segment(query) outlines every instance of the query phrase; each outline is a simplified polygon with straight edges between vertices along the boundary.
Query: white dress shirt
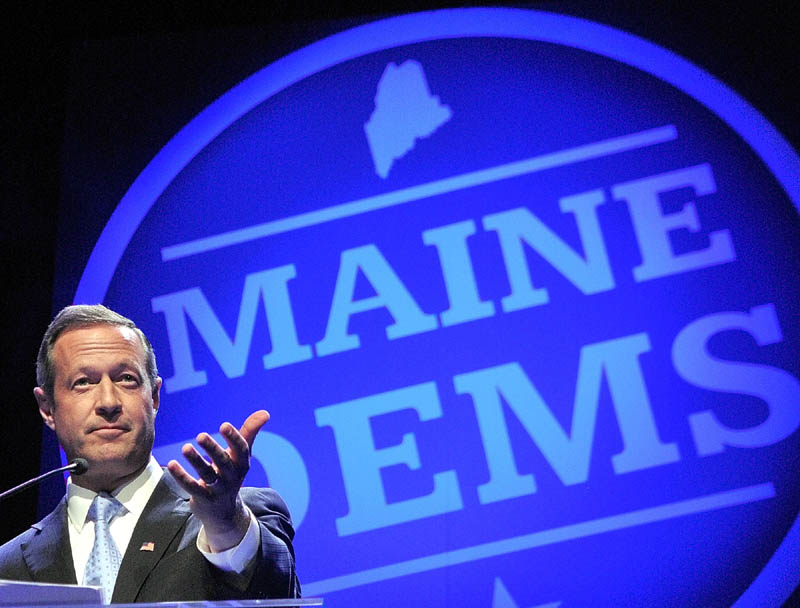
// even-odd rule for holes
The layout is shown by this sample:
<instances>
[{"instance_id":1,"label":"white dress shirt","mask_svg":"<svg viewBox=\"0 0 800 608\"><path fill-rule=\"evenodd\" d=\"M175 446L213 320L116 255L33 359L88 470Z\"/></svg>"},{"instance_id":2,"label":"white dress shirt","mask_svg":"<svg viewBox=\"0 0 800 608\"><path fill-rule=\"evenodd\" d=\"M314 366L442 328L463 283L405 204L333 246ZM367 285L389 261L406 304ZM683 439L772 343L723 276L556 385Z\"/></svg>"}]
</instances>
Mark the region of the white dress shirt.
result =
<instances>
[{"instance_id":1,"label":"white dress shirt","mask_svg":"<svg viewBox=\"0 0 800 608\"><path fill-rule=\"evenodd\" d=\"M112 494L125 508L111 521L109 529L121 555L124 556L138 520L163 474L163 470L151 454L149 462L143 471L131 481L116 489ZM94 543L94 522L85 520L96 493L72 483L71 477L67 485L67 507L69 523L68 527L76 578L79 584L83 582L85 568ZM260 545L260 528L252 512L248 509L250 517L250 525L245 536L239 544L223 552L213 554L207 542L204 527L200 532L197 539L197 547L209 562L222 570L242 574L253 561Z\"/></svg>"}]
</instances>

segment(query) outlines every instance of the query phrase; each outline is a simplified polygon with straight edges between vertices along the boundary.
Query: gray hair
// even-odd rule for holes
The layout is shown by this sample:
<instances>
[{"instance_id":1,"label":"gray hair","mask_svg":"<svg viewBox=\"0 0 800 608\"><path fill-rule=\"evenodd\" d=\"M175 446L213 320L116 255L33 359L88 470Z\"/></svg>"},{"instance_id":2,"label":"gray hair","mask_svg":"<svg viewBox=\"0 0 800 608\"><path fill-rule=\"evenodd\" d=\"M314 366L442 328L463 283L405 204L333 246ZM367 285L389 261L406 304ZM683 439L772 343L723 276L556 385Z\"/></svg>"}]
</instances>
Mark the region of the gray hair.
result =
<instances>
[{"instance_id":1,"label":"gray hair","mask_svg":"<svg viewBox=\"0 0 800 608\"><path fill-rule=\"evenodd\" d=\"M74 305L63 308L56 316L46 330L38 352L36 367L36 376L37 384L52 398L54 397L55 369L53 358L53 352L56 341L64 333L69 330L95 325L105 325L130 328L139 337L145 353L146 373L150 382L151 390L155 391L158 374L155 356L151 343L133 321L100 304L94 305Z\"/></svg>"}]
</instances>

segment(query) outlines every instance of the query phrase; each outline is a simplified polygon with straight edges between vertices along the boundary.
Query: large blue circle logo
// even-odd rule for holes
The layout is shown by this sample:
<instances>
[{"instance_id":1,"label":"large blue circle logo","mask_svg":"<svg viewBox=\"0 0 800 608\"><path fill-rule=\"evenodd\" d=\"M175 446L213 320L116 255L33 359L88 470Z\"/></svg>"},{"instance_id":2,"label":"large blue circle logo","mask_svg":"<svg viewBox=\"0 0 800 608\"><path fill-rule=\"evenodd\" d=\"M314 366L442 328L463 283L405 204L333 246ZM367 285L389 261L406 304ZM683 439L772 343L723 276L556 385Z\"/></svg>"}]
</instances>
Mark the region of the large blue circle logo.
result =
<instances>
[{"instance_id":1,"label":"large blue circle logo","mask_svg":"<svg viewBox=\"0 0 800 608\"><path fill-rule=\"evenodd\" d=\"M165 461L183 441L227 418L235 422L259 406L274 413L269 429L257 442L251 484L271 483L287 498L297 525L298 566L305 593L326 595L328 605L451 605L777 605L799 584L797 458L800 417L797 214L787 225L785 210L800 208L800 159L775 130L748 104L703 71L659 47L611 28L564 16L510 9L459 9L409 15L368 24L314 43L253 75L202 112L153 159L122 199L95 247L75 296L76 303L102 301L137 320L156 346L167 392L158 417L156 456Z\"/></svg>"}]
</instances>

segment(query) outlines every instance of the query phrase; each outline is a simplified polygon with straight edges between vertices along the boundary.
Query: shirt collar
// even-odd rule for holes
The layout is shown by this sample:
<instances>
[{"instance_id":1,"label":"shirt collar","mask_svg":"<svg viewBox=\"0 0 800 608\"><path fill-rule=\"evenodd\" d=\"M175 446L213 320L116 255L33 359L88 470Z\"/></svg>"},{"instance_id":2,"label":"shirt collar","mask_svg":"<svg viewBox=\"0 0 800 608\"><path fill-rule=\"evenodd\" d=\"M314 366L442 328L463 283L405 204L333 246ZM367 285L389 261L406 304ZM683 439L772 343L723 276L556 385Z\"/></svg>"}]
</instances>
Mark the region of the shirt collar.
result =
<instances>
[{"instance_id":1,"label":"shirt collar","mask_svg":"<svg viewBox=\"0 0 800 608\"><path fill-rule=\"evenodd\" d=\"M111 494L120 501L127 511L134 514L138 520L154 490L163 475L163 471L155 458L151 455L147 465L135 478L116 489ZM67 509L70 522L80 533L82 529L92 502L97 493L72 483L71 476L67 484Z\"/></svg>"}]
</instances>

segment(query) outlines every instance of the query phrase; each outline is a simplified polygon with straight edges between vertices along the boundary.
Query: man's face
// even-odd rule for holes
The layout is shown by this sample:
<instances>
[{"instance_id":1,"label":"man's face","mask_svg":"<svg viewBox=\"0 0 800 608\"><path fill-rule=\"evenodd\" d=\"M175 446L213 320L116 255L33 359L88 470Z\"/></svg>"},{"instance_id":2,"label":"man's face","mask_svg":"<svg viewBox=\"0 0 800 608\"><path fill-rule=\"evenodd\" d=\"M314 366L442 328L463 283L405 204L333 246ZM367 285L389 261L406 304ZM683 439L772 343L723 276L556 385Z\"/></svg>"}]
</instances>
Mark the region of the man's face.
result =
<instances>
[{"instance_id":1,"label":"man's face","mask_svg":"<svg viewBox=\"0 0 800 608\"><path fill-rule=\"evenodd\" d=\"M66 331L56 341L53 351L55 380L52 400L39 386L34 390L44 422L54 431L69 460L79 456L88 460L88 473L73 479L76 483L97 491L104 490L110 491L139 472L148 461L154 438L154 416L159 404L160 377L155 387L151 386L146 373L145 351L135 332L129 328L98 324Z\"/></svg>"}]
</instances>

